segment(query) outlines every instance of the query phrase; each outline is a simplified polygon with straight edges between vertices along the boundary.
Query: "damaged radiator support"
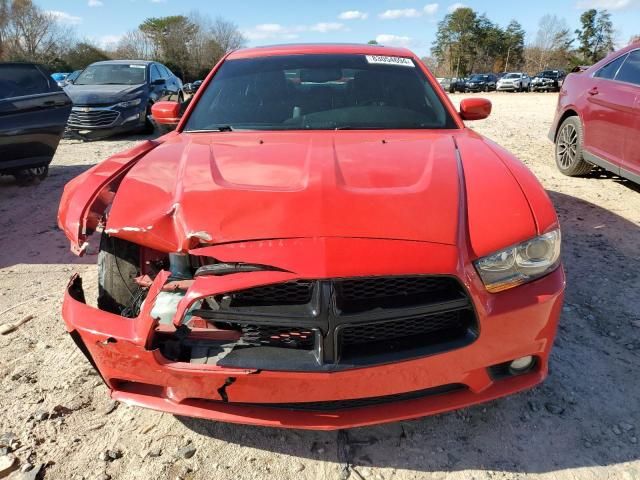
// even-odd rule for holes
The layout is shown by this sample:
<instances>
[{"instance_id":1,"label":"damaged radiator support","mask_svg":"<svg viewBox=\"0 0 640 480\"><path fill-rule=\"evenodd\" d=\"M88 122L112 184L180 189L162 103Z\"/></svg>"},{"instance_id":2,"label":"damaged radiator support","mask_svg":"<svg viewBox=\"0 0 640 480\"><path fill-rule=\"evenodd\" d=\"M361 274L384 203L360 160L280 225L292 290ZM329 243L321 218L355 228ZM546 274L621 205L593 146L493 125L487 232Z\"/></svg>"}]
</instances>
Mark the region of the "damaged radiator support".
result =
<instances>
[{"instance_id":1,"label":"damaged radiator support","mask_svg":"<svg viewBox=\"0 0 640 480\"><path fill-rule=\"evenodd\" d=\"M353 278L324 280L300 280L268 285L204 298L199 307L191 311L192 320L184 324L185 331L176 337L157 336L156 344L167 357L176 360L210 364L233 368L254 368L293 371L330 371L384 363L424 356L458 348L472 343L478 336L476 316L466 291L456 278L447 276L418 276ZM199 331L199 335L187 333L194 318L210 327ZM207 338L207 332L217 339Z\"/></svg>"}]
</instances>

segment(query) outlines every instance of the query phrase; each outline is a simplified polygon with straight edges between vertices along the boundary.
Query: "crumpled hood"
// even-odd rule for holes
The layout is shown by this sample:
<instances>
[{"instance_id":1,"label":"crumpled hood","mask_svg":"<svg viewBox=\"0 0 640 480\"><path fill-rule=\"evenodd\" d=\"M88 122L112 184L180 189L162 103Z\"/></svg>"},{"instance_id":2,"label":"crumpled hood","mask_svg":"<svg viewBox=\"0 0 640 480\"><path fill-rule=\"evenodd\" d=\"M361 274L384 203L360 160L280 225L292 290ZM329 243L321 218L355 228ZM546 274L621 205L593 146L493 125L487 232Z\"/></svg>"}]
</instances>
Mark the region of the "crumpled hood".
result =
<instances>
[{"instance_id":1,"label":"crumpled hood","mask_svg":"<svg viewBox=\"0 0 640 480\"><path fill-rule=\"evenodd\" d=\"M113 104L139 97L145 93L145 85L78 85L70 84L64 89L74 105L88 105Z\"/></svg>"},{"instance_id":2,"label":"crumpled hood","mask_svg":"<svg viewBox=\"0 0 640 480\"><path fill-rule=\"evenodd\" d=\"M136 163L120 184L108 217L107 233L163 251L187 250L198 244L216 244L251 240L285 238L351 237L405 240L457 245L461 197L472 195L482 218L496 227L496 218L513 223L518 237L536 231L528 204L516 181L500 159L478 135L461 130L452 135L436 131L378 132L234 132L177 135L151 151ZM466 194L461 196L459 167L454 137L466 138L461 154L463 162L470 162L471 175L465 172ZM481 191L485 198L476 198Z\"/></svg>"}]
</instances>

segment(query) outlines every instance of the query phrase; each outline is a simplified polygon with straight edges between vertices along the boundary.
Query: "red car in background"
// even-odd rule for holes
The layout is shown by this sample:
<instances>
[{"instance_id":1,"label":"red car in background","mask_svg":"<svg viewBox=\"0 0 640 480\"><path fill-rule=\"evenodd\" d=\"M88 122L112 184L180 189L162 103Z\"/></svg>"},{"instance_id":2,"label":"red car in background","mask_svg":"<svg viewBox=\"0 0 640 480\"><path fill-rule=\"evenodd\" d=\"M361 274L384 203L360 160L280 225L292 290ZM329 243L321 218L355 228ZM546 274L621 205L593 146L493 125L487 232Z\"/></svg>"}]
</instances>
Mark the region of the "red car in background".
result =
<instances>
[{"instance_id":1,"label":"red car in background","mask_svg":"<svg viewBox=\"0 0 640 480\"><path fill-rule=\"evenodd\" d=\"M581 72L569 74L560 91L556 115L549 134L550 139L555 142L555 154L557 166L562 173L571 176L585 175L596 165L640 184L640 42L613 53L601 61Z\"/></svg>"},{"instance_id":2,"label":"red car in background","mask_svg":"<svg viewBox=\"0 0 640 480\"><path fill-rule=\"evenodd\" d=\"M238 423L316 429L337 429L425 416L486 401L532 387L545 378L562 304L565 279L560 261L560 226L551 202L533 174L508 152L464 126L463 120L485 119L492 107L487 99L463 99L458 112L422 62L409 50L365 45L291 45L240 50L227 55L212 71L181 118L178 103L158 102L152 110L157 123L178 124L174 132L107 159L66 185L57 218L77 254L85 253L91 232L101 231L97 308L87 303L79 276L73 276L64 298L63 316L68 332L99 372L116 400L178 414Z\"/></svg>"}]
</instances>

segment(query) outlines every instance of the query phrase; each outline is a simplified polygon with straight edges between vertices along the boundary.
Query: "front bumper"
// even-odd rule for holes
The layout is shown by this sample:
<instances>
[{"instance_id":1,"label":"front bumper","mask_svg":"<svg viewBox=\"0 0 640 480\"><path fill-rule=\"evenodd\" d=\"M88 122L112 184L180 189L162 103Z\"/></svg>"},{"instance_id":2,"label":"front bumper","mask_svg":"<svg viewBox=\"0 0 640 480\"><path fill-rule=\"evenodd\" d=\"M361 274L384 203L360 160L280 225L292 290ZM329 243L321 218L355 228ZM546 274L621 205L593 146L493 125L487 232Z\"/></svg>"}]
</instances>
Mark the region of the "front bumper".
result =
<instances>
[{"instance_id":1,"label":"front bumper","mask_svg":"<svg viewBox=\"0 0 640 480\"><path fill-rule=\"evenodd\" d=\"M520 86L519 85L511 84L498 84L496 88L498 92L499 91L512 91L519 90Z\"/></svg>"},{"instance_id":2,"label":"front bumper","mask_svg":"<svg viewBox=\"0 0 640 480\"><path fill-rule=\"evenodd\" d=\"M68 331L98 370L111 392L112 399L175 414L243 424L325 430L355 427L427 416L491 400L532 387L544 379L561 309L565 281L563 270L559 269L544 278L499 294L488 294L474 278L466 280L477 314L480 330L478 338L470 345L434 355L391 363L332 372L300 372L233 368L171 361L149 346L156 324L149 314L151 304L134 320L101 311L86 304L79 277L73 278L64 297L63 316ZM536 356L536 368L522 375L496 377L489 368L526 355ZM326 405L322 410L308 407L314 401ZM160 287L155 284L147 297L153 299Z\"/></svg>"},{"instance_id":3,"label":"front bumper","mask_svg":"<svg viewBox=\"0 0 640 480\"><path fill-rule=\"evenodd\" d=\"M146 117L146 106L143 101L141 105L124 109L113 106L107 107L74 106L68 121L67 128L74 132L78 132L83 136L95 138L107 136L137 129L145 125Z\"/></svg>"}]
</instances>

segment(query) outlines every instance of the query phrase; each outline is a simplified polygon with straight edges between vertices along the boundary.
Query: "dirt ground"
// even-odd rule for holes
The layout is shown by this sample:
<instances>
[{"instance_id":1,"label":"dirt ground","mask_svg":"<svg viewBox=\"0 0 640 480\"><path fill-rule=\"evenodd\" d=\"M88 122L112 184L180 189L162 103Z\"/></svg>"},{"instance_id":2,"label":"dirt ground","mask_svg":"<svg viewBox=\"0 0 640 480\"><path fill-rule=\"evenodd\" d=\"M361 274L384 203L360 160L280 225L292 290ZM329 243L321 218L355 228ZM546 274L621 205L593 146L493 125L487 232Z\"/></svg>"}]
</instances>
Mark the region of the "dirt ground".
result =
<instances>
[{"instance_id":1,"label":"dirt ground","mask_svg":"<svg viewBox=\"0 0 640 480\"><path fill-rule=\"evenodd\" d=\"M586 178L568 179L557 172L553 160L553 148L546 136L556 103L556 94L488 94L495 108L490 118L470 125L516 154L533 170L548 191L560 215L563 232L563 258L568 277L567 296L547 382L533 390L473 408L429 418L343 432L322 433L239 426L189 419L117 404L109 400L107 390L65 332L60 314L63 289L73 271L82 273L89 298L96 298L96 254L79 259L69 253L66 239L56 225L56 212L63 184L87 168L140 139L131 137L90 143L63 140L53 162L50 177L38 186L19 188L8 177L0 178L0 325L31 315L35 317L12 333L0 336L0 466L5 452L12 449L22 468L36 467L25 474L15 471L10 478L32 478L43 463L40 475L47 479L321 479L618 479L640 479L640 267L640 186L599 171ZM455 103L465 96L453 95Z\"/></svg>"}]
</instances>

